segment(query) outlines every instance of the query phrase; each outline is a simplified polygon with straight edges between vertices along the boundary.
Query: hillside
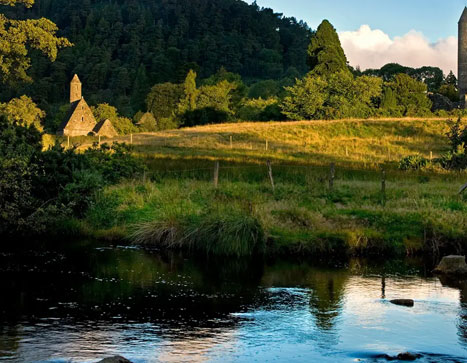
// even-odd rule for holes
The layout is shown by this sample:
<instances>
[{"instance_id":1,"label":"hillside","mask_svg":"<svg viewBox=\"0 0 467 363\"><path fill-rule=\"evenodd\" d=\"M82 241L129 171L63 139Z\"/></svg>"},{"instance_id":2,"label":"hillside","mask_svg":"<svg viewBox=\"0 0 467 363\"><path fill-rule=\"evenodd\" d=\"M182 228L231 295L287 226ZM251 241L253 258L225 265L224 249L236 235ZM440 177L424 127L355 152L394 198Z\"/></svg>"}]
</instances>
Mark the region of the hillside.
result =
<instances>
[{"instance_id":1,"label":"hillside","mask_svg":"<svg viewBox=\"0 0 467 363\"><path fill-rule=\"evenodd\" d=\"M137 152L155 159L188 159L211 160L216 159L228 161L252 163L263 163L267 159L280 163L291 163L317 165L326 165L332 162L350 168L379 168L379 164L388 163L397 164L401 158L415 153L429 158L431 151L436 158L448 149L446 134L449 128L449 122L444 119L408 119L315 121L219 124L155 133L133 135L133 143ZM129 142L128 135L117 140ZM232 136L232 147L229 141Z\"/></svg>"},{"instance_id":2,"label":"hillside","mask_svg":"<svg viewBox=\"0 0 467 363\"><path fill-rule=\"evenodd\" d=\"M31 74L36 82L24 89L16 90L17 94L28 93L44 107L51 103L62 103L67 100L68 83L74 73L78 73L85 86L87 100L92 104L107 102L117 106L122 113L131 116L142 107L149 88L156 83L182 81L190 68L195 69L201 78L210 76L222 67L239 74L247 80L262 79L277 79L287 76L299 76L307 71L305 55L311 32L307 25L292 18L287 18L268 9L262 9L239 0L120 0L116 1L100 0L37 0L32 9L0 7L0 11L11 17L28 18L47 17L56 23L60 29L60 33L74 43L74 47L61 51L56 62L51 64L42 57L34 56ZM5 89L0 95L4 100L14 95Z\"/></svg>"},{"instance_id":3,"label":"hillside","mask_svg":"<svg viewBox=\"0 0 467 363\"><path fill-rule=\"evenodd\" d=\"M444 119L392 119L386 120L345 120L341 121L248 123L215 125L149 134L135 134L132 138L136 153L145 159L148 168L144 176L104 189L84 220L71 224L81 234L110 239L130 238L139 243L147 243L162 247L197 248L217 254L253 254L254 242L246 238L239 243L238 235L267 236L267 252L326 254L412 254L442 250L451 252L465 247L466 223L466 196L459 196L458 189L467 179L466 172L449 172L435 167L416 172L400 171L397 166L402 157L415 154L437 157L448 149L446 134L449 123ZM211 230L223 230L220 242L209 240ZM215 160L220 162L217 188L213 183ZM267 159L272 161L273 188L266 164ZM330 185L330 163L335 163L335 174ZM381 166L386 170L383 189ZM131 136L118 138L129 143ZM169 232L171 238L163 239Z\"/></svg>"}]
</instances>

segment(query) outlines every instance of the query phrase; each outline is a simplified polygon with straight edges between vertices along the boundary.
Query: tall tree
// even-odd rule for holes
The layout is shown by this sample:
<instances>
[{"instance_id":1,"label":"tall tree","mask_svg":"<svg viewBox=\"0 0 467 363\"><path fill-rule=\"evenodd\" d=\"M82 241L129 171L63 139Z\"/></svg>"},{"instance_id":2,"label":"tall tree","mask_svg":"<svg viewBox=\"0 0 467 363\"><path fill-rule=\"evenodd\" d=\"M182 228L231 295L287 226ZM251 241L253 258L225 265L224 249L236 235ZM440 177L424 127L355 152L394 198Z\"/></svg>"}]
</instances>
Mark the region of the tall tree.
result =
<instances>
[{"instance_id":1,"label":"tall tree","mask_svg":"<svg viewBox=\"0 0 467 363\"><path fill-rule=\"evenodd\" d=\"M66 38L56 37L57 26L49 20L44 18L23 20L12 20L0 13L0 80L4 83L14 84L19 81L26 82L32 82L32 78L26 73L32 64L29 55L29 49L36 49L48 57L51 61L55 61L59 48L71 46L71 44ZM0 0L0 5L6 5L13 6L17 4L23 4L27 7L31 7L35 0Z\"/></svg>"},{"instance_id":2,"label":"tall tree","mask_svg":"<svg viewBox=\"0 0 467 363\"><path fill-rule=\"evenodd\" d=\"M312 72L310 73L321 76L326 76L342 70L348 70L347 61L344 51L342 47L336 30L328 20L324 20L318 28L315 34L311 37L311 41L308 50L308 64Z\"/></svg>"}]
</instances>

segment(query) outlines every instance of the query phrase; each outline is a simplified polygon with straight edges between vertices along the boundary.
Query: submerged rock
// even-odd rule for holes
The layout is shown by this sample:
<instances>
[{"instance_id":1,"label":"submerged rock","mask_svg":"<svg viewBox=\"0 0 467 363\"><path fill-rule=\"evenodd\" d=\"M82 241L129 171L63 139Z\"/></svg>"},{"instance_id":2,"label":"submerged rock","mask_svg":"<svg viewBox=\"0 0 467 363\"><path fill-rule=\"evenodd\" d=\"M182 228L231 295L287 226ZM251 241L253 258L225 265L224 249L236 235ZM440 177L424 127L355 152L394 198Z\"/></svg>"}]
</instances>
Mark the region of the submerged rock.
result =
<instances>
[{"instance_id":1,"label":"submerged rock","mask_svg":"<svg viewBox=\"0 0 467 363\"><path fill-rule=\"evenodd\" d=\"M467 265L465 260L465 256L456 256L453 255L444 257L443 258L437 267L435 268L434 273L450 275L463 275L461 276L467 275Z\"/></svg>"},{"instance_id":2,"label":"submerged rock","mask_svg":"<svg viewBox=\"0 0 467 363\"><path fill-rule=\"evenodd\" d=\"M132 362L123 357L119 356L115 356L113 357L109 357L102 360L96 363L132 363Z\"/></svg>"},{"instance_id":3,"label":"submerged rock","mask_svg":"<svg viewBox=\"0 0 467 363\"><path fill-rule=\"evenodd\" d=\"M396 358L397 360L404 361L414 361L422 356L420 356L420 355L407 352L403 353L400 353Z\"/></svg>"},{"instance_id":4,"label":"submerged rock","mask_svg":"<svg viewBox=\"0 0 467 363\"><path fill-rule=\"evenodd\" d=\"M389 361L414 361L422 357L420 354L416 354L408 352L403 352L405 353L401 353L396 356L392 356L386 355L380 356L377 358L383 358Z\"/></svg>"},{"instance_id":5,"label":"submerged rock","mask_svg":"<svg viewBox=\"0 0 467 363\"><path fill-rule=\"evenodd\" d=\"M395 299L390 301L392 304L409 307L413 307L414 305L414 300L410 299Z\"/></svg>"}]
</instances>

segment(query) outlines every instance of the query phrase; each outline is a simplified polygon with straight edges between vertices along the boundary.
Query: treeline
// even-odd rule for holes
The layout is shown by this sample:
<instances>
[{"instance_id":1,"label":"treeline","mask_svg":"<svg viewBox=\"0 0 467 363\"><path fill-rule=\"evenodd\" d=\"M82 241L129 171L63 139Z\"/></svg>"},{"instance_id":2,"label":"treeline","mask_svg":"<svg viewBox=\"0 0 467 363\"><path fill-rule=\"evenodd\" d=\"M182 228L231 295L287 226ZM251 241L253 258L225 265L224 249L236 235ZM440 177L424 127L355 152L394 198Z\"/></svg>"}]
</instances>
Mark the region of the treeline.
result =
<instances>
[{"instance_id":1,"label":"treeline","mask_svg":"<svg viewBox=\"0 0 467 363\"><path fill-rule=\"evenodd\" d=\"M29 73L35 82L15 90L5 89L0 90L0 99L4 101L27 93L48 114L55 112L54 106L61 103L67 98L69 81L74 73L78 73L84 85L87 99L91 104L108 103L116 106L123 115L130 117L144 108L146 95L154 84L167 82L180 83L191 68L203 79L215 73L222 67L242 76L248 83L258 80L301 76L308 70L303 56L312 33L306 24L266 9L237 0L80 0L37 0L33 8L18 7L12 8L0 6L0 12L11 18L30 18L47 17L58 25L61 35L69 39L75 46L61 50L56 61L52 63L37 54L32 54L32 68Z\"/></svg>"}]
</instances>

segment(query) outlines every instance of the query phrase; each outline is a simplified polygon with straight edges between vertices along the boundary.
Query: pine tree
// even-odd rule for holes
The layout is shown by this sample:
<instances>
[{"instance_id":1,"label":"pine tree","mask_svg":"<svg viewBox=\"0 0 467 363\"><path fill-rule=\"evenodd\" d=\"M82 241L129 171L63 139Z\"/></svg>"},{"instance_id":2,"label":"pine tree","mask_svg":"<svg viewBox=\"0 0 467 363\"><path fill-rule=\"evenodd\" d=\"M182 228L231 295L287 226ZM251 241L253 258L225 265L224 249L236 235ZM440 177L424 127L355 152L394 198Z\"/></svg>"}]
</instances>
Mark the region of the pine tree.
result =
<instances>
[{"instance_id":1,"label":"pine tree","mask_svg":"<svg viewBox=\"0 0 467 363\"><path fill-rule=\"evenodd\" d=\"M450 71L450 72L446 78L445 79L443 83L443 84L447 85L451 85L455 87L457 87L457 79L455 75L454 75L452 71Z\"/></svg>"},{"instance_id":2,"label":"pine tree","mask_svg":"<svg viewBox=\"0 0 467 363\"><path fill-rule=\"evenodd\" d=\"M318 28L314 36L312 36L310 44L308 48L308 64L312 74L323 76L335 73L341 70L348 70L347 63L347 59L343 50L337 33L335 29L329 21L324 20Z\"/></svg>"}]
</instances>

